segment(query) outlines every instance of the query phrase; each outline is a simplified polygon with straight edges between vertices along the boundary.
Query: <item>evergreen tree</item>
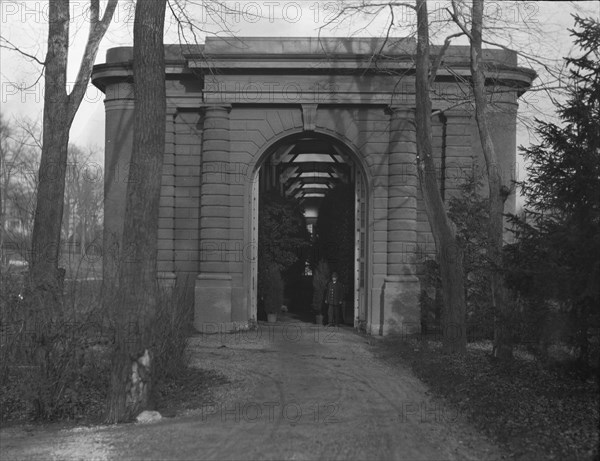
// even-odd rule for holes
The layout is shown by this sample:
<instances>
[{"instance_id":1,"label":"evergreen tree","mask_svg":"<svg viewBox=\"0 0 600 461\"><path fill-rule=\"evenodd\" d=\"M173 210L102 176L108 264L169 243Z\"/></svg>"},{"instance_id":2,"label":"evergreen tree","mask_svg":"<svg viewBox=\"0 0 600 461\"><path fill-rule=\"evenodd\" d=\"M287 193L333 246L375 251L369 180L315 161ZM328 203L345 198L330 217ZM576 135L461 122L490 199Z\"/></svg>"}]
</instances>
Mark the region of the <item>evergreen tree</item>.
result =
<instances>
[{"instance_id":1,"label":"evergreen tree","mask_svg":"<svg viewBox=\"0 0 600 461\"><path fill-rule=\"evenodd\" d=\"M525 197L525 211L520 217L512 216L518 243L508 249L510 267L509 280L512 286L529 299L558 301L567 309L570 326L571 340L578 348L580 365L587 370L589 362L588 329L598 322L600 303L600 24L597 20L575 17L576 30L571 30L575 43L584 51L580 57L566 59L570 69L570 78L567 101L556 108L562 121L560 125L537 121L537 132L542 140L541 144L522 150L527 162L528 179L519 184Z\"/></svg>"},{"instance_id":2,"label":"evergreen tree","mask_svg":"<svg viewBox=\"0 0 600 461\"><path fill-rule=\"evenodd\" d=\"M284 284L288 284L303 273L307 253L310 246L310 239L301 205L297 200L293 198L280 196L277 192L268 192L261 197L259 216L258 267L258 291L259 299L270 312L275 314L273 306L279 305L278 310L281 306L283 298Z\"/></svg>"}]
</instances>

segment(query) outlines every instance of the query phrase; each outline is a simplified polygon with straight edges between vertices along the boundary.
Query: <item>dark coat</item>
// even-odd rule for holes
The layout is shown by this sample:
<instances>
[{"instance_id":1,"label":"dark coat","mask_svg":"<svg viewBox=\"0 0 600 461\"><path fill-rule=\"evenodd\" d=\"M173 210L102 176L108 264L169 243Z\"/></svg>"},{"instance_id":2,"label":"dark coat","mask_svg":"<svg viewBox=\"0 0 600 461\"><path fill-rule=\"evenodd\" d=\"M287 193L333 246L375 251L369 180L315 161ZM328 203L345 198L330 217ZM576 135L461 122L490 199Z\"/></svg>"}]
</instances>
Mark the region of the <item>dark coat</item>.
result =
<instances>
[{"instance_id":1,"label":"dark coat","mask_svg":"<svg viewBox=\"0 0 600 461\"><path fill-rule=\"evenodd\" d=\"M340 282L333 283L333 281L328 282L325 292L324 299L324 303L331 305L337 305L342 304L344 296L344 285Z\"/></svg>"}]
</instances>

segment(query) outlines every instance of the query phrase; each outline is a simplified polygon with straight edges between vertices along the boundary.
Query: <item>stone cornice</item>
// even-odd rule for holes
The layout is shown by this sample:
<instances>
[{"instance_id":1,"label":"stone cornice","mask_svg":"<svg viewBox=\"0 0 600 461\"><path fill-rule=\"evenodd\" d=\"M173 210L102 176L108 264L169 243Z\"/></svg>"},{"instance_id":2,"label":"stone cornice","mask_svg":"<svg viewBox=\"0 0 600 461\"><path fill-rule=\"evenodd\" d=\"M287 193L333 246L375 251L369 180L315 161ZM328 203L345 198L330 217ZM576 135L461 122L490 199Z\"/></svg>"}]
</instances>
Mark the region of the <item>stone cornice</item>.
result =
<instances>
[{"instance_id":1,"label":"stone cornice","mask_svg":"<svg viewBox=\"0 0 600 461\"><path fill-rule=\"evenodd\" d=\"M407 39L392 39L380 57L376 56L383 43L375 39L243 38L229 40L213 37L207 39L206 45L183 47L176 45L165 45L166 65L166 78L201 81L206 77L215 80L225 80L230 76L235 79L247 75L256 78L281 78L289 76L321 78L325 75L343 79L359 79L364 76L391 79L404 78L409 84L414 74L414 41ZM486 66L487 84L504 86L515 89L520 95L528 89L536 75L533 70L518 66L516 53L503 50L484 50L484 62ZM93 84L104 91L109 84L122 81L133 81L132 47L113 48L107 52L107 63L95 66L92 79ZM443 67L438 70L436 83L466 82L470 80L468 46L450 46L446 51ZM438 50L432 47L432 56Z\"/></svg>"},{"instance_id":2,"label":"stone cornice","mask_svg":"<svg viewBox=\"0 0 600 461\"><path fill-rule=\"evenodd\" d=\"M174 63L167 66L166 76L186 77L190 79L199 79L206 73L216 78L234 74L240 74L274 76L280 76L288 74L297 75L338 75L342 76L359 75L364 75L365 69L369 75L378 75L390 78L397 78L396 72L406 78L414 74L414 69L412 63L395 63L385 67L380 66L370 70L355 61L346 60L329 63L315 64L314 60L310 62L293 62L289 60L279 62L279 68L274 61L264 61L248 63L248 67L244 67L244 63L240 61L207 66L194 68L194 63L189 63L190 70L184 63ZM486 85L504 85L518 89L519 93L526 91L536 74L532 70L521 68L497 68L487 75ZM92 83L104 92L108 84L133 80L133 71L129 62L119 64L101 64L94 67ZM447 82L470 79L470 67L466 64L453 66L452 69L439 69L436 82ZM210 72L219 69L216 75Z\"/></svg>"}]
</instances>

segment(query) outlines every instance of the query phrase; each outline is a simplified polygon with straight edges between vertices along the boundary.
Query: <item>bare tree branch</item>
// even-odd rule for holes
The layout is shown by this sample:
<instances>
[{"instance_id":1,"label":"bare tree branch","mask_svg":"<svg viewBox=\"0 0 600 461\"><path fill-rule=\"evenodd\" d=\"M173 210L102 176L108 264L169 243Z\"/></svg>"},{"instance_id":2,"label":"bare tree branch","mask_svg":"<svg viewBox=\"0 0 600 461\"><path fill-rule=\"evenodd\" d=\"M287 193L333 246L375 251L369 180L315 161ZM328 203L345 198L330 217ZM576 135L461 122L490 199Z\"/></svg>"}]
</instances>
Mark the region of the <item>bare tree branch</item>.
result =
<instances>
[{"instance_id":1,"label":"bare tree branch","mask_svg":"<svg viewBox=\"0 0 600 461\"><path fill-rule=\"evenodd\" d=\"M0 36L0 40L7 44L0 43L0 48L4 48L13 51L15 51L24 56L34 61L40 65L45 67L45 62L42 61L35 56L28 53L22 50L4 37Z\"/></svg>"},{"instance_id":2,"label":"bare tree branch","mask_svg":"<svg viewBox=\"0 0 600 461\"><path fill-rule=\"evenodd\" d=\"M14 82L10 83L15 86L19 91L25 91L35 87L44 75L45 73L45 68L46 67L42 68L37 77L35 81L30 85L19 85ZM0 73L3 77L5 77L7 81L9 80L4 74Z\"/></svg>"},{"instance_id":3,"label":"bare tree branch","mask_svg":"<svg viewBox=\"0 0 600 461\"><path fill-rule=\"evenodd\" d=\"M446 38L442 47L437 55L434 60L431 67L429 80L429 84L432 85L434 82L439 68L443 61L443 56L444 58L445 53L449 47L452 39L465 35L461 32L457 33L451 35Z\"/></svg>"},{"instance_id":4,"label":"bare tree branch","mask_svg":"<svg viewBox=\"0 0 600 461\"><path fill-rule=\"evenodd\" d=\"M101 39L102 39L111 21L118 2L118 0L109 0L101 22L98 20L99 16L99 0L91 0L91 18L89 34L85 49L73 90L69 96L69 104L68 117L69 123L73 120L85 93L96 57Z\"/></svg>"},{"instance_id":5,"label":"bare tree branch","mask_svg":"<svg viewBox=\"0 0 600 461\"><path fill-rule=\"evenodd\" d=\"M459 18L459 14L457 5L456 0L452 0L451 3L452 7L452 11L446 7L446 10L455 23L461 30L469 39L471 42L472 38L471 31L467 28Z\"/></svg>"}]
</instances>

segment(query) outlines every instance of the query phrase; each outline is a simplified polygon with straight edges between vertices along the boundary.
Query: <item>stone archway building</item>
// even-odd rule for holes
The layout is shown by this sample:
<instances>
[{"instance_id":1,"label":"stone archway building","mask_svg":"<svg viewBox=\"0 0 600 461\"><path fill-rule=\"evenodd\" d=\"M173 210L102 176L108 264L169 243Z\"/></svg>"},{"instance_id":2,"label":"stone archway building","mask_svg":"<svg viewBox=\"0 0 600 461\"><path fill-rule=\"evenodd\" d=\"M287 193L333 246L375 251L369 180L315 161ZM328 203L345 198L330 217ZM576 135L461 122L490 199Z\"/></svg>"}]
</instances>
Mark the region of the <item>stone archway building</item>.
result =
<instances>
[{"instance_id":1,"label":"stone archway building","mask_svg":"<svg viewBox=\"0 0 600 461\"><path fill-rule=\"evenodd\" d=\"M422 251L433 251L433 243L417 183L414 113L414 41L406 39L389 40L385 45L376 39L258 38L207 38L205 45L192 46L166 45L167 121L159 223L158 261L160 276L168 280L186 276L195 276L195 327L213 331L245 328L256 319L256 212L258 171L274 144L300 136L329 139L341 146L354 164L361 180L362 232L360 247L362 290L355 325L364 325L370 334L413 332L420 330L418 260ZM115 256L123 226L126 188L132 144L133 111L132 52L131 47L109 49L106 63L95 67L92 82L105 93L106 124L104 277L115 276ZM478 134L468 101L469 47L449 47L435 83L433 108L444 113L434 117L434 137L440 186L445 200L458 192L458 186L467 174L483 165ZM491 126L502 173L511 177L515 171L517 98L529 87L535 73L517 66L516 52L486 50ZM509 211L514 211L514 194L507 202Z\"/></svg>"}]
</instances>

